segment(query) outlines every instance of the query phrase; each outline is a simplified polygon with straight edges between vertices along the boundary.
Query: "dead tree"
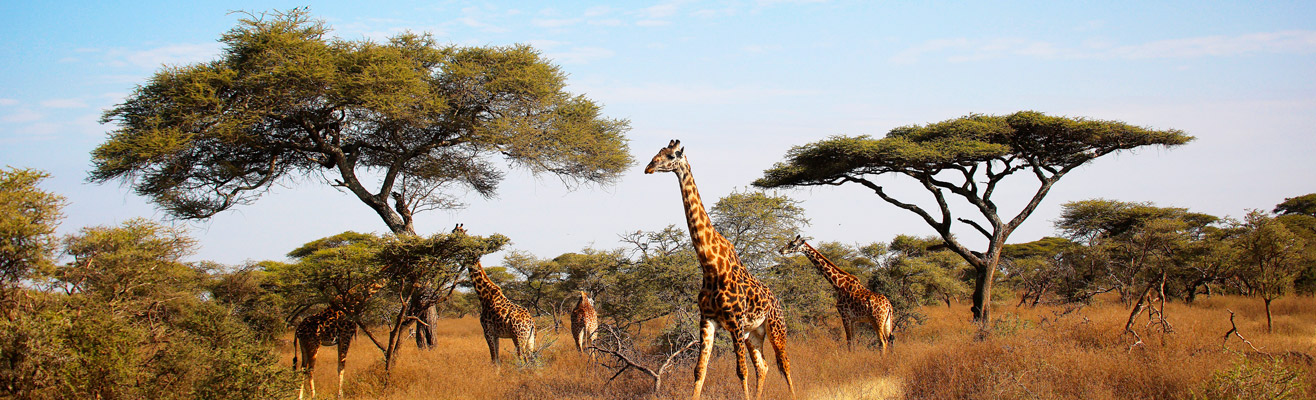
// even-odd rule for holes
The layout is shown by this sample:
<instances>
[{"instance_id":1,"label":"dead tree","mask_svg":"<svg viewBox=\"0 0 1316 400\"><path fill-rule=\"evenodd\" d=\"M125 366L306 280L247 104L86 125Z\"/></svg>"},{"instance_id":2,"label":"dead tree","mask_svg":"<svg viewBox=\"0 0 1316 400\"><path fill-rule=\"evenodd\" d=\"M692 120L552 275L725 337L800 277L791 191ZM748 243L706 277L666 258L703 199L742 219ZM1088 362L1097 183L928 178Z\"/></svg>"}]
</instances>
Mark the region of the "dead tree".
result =
<instances>
[{"instance_id":1,"label":"dead tree","mask_svg":"<svg viewBox=\"0 0 1316 400\"><path fill-rule=\"evenodd\" d=\"M653 380L652 393L657 394L661 387L663 375L673 366L689 357L681 357L699 343L692 333L683 334L667 340L668 348L666 352L651 356L647 356L636 353L633 341L627 333L610 325L601 325L598 331L604 333L594 346L590 346L587 350L595 351L610 356L611 360L602 360L596 361L601 365L616 372L608 379L608 384L627 371L632 370L639 371ZM662 356L662 361L656 369L644 365L646 358L656 358ZM677 349L677 343L686 343Z\"/></svg>"}]
</instances>

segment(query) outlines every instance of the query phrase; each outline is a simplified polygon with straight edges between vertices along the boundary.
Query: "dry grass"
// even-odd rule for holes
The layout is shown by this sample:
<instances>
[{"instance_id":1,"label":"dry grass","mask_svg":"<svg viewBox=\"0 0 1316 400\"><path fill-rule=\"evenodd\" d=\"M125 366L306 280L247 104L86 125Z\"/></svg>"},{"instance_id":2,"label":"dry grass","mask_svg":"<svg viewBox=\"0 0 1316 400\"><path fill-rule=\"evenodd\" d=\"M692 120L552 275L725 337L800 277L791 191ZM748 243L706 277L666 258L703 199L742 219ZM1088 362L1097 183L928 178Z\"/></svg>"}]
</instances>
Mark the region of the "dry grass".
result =
<instances>
[{"instance_id":1,"label":"dry grass","mask_svg":"<svg viewBox=\"0 0 1316 400\"><path fill-rule=\"evenodd\" d=\"M805 333L793 333L789 348L798 399L1129 399L1190 399L1203 391L1213 376L1257 355L1233 337L1224 350L1221 337L1230 328L1227 308L1239 313L1236 321L1242 334L1267 353L1290 355L1283 364L1300 371L1299 378L1308 390L1297 397L1316 398L1316 366L1294 354L1316 355L1316 298L1289 297L1273 303L1274 333L1266 333L1264 311L1260 300L1229 297L1200 299L1196 305L1168 304L1167 314L1176 331L1170 335L1146 331L1144 323L1137 325L1146 345L1130 349L1133 339L1120 333L1129 311L1117 303L1102 303L1065 314L1063 307L997 308L993 333L981 340L976 326L969 321L967 307L926 307L927 323L901 335L887 356L866 345L847 352L837 324ZM503 340L503 366L500 372L491 366L478 322L472 318L441 321L437 326L437 349L421 352L408 345L391 375L385 380L380 354L364 335L359 336L348 362L345 392L349 398L390 399L434 398L439 399L631 399L649 396L650 380L641 374L628 372L614 382L605 383L612 372L589 362L575 350L564 331L545 353L540 367L520 367L511 362L510 341ZM710 362L705 398L741 398L732 354L719 354ZM667 374L659 398L689 397L693 384L692 367L681 364ZM333 348L322 348L316 378L321 397L330 398L334 391ZM764 398L790 397L784 381L771 364ZM540 341L552 340L552 328L541 321ZM291 365L291 346L284 346L284 364ZM864 332L863 343L873 343L871 332Z\"/></svg>"}]
</instances>

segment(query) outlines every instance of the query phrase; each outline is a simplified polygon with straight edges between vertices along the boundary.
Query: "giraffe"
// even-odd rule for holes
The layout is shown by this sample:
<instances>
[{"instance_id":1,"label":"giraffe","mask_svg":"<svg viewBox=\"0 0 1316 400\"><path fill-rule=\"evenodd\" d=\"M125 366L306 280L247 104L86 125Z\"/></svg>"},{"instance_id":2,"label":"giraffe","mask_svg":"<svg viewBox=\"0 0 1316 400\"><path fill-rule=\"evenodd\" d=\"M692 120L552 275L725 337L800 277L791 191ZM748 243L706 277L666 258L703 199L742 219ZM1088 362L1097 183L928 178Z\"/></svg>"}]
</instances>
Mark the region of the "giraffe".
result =
<instances>
[{"instance_id":1,"label":"giraffe","mask_svg":"<svg viewBox=\"0 0 1316 400\"><path fill-rule=\"evenodd\" d=\"M799 234L779 251L782 255L800 253L810 260L827 281L832 285L836 293L836 306L842 321L848 349L852 350L854 324L865 322L871 325L878 336L882 352L886 353L893 327L893 309L889 300L883 295L874 293L861 284L858 278L836 266L821 253L807 243Z\"/></svg>"},{"instance_id":2,"label":"giraffe","mask_svg":"<svg viewBox=\"0 0 1316 400\"><path fill-rule=\"evenodd\" d=\"M303 398L305 387L310 386L310 397L315 398L315 387L313 377L313 372L316 361L316 354L321 346L337 346L337 361L338 399L343 397L342 385L347 354L357 330L355 319L370 298L388 282L382 279L364 287L350 290L346 293L337 295L324 310L303 319L295 329L293 349L294 353L293 362L294 369L301 369L304 376L303 381L299 389L299 400ZM298 364L298 355L301 355L301 365Z\"/></svg>"},{"instance_id":3,"label":"giraffe","mask_svg":"<svg viewBox=\"0 0 1316 400\"><path fill-rule=\"evenodd\" d=\"M580 291L578 303L571 315L571 331L579 351L584 352L587 348L591 346L598 328L598 321L596 312L593 306L592 302L584 291Z\"/></svg>"},{"instance_id":4,"label":"giraffe","mask_svg":"<svg viewBox=\"0 0 1316 400\"><path fill-rule=\"evenodd\" d=\"M496 284L490 280L479 260L467 266L471 282L480 300L481 306L480 321L490 353L492 363L496 366L500 366L499 353L499 338L511 338L519 359L526 360L530 358L535 347L535 327L533 319L527 309L510 301ZM454 234L466 234L463 224L459 224L453 230Z\"/></svg>"},{"instance_id":5,"label":"giraffe","mask_svg":"<svg viewBox=\"0 0 1316 400\"><path fill-rule=\"evenodd\" d=\"M693 398L700 399L708 362L712 352L716 329L720 326L729 332L735 347L738 374L746 399L751 398L747 377L746 352L752 359L757 377L755 398L761 397L767 368L762 352L764 339L769 339L775 351L778 368L784 377L793 397L794 391L789 362L785 349L786 331L781 306L768 287L753 277L741 263L731 243L713 229L711 221L702 204L689 164L679 140L672 140L653 157L644 172L650 174L657 172L673 172L678 178L688 225L698 261L702 270L702 285L697 299L701 317L700 326L701 351L695 369L695 382Z\"/></svg>"}]
</instances>

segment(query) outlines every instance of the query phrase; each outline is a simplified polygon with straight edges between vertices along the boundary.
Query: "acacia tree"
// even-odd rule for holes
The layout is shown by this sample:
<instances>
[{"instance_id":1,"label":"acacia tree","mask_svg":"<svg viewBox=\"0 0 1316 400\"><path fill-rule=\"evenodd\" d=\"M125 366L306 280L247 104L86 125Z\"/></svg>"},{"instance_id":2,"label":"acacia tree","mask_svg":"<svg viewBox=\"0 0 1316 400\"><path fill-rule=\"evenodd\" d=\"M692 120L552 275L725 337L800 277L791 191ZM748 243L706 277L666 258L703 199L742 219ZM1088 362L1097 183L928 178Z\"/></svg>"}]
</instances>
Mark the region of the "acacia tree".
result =
<instances>
[{"instance_id":1,"label":"acacia tree","mask_svg":"<svg viewBox=\"0 0 1316 400\"><path fill-rule=\"evenodd\" d=\"M64 204L63 197L40 189L38 185L49 174L31 169L0 169L0 314L11 320L15 318L11 312L17 309L18 298L14 295L20 290L20 282L34 275L53 271L58 241L54 231L62 218L61 208Z\"/></svg>"},{"instance_id":2,"label":"acacia tree","mask_svg":"<svg viewBox=\"0 0 1316 400\"><path fill-rule=\"evenodd\" d=\"M1074 169L1104 155L1150 145L1175 146L1184 144L1194 139L1178 130L1157 130L1129 125L1123 122L1049 116L1032 110L1002 116L972 115L932 124L900 127L891 130L885 138L839 136L792 148L784 161L767 170L753 185L764 188L856 184L869 188L884 201L916 214L934 229L951 250L967 261L976 270L972 312L976 321L988 323L991 287L1002 248L1011 233L1028 218L1058 180ZM1020 172L1037 179L1037 189L1014 215L1003 218L993 195L1004 178ZM874 178L886 174L903 175L919 182L935 202L935 208L924 208L902 194L888 193ZM952 234L958 221L986 239L987 248L981 252L971 250ZM966 202L977 214L972 218L952 215L950 196Z\"/></svg>"},{"instance_id":3,"label":"acacia tree","mask_svg":"<svg viewBox=\"0 0 1316 400\"><path fill-rule=\"evenodd\" d=\"M92 153L91 182L125 181L173 217L202 220L235 206L253 203L275 183L311 177L350 193L377 214L394 234L416 234L412 218L421 211L461 206L458 195L470 191L492 197L504 173L492 159L501 156L511 166L558 176L569 186L592 183L611 184L632 161L625 136L629 122L600 116L600 107L587 98L564 91L566 74L527 45L475 47L440 45L428 34L402 33L380 44L369 40L351 41L327 37L329 28L300 9L248 17L219 39L226 47L217 60L162 69L101 118L117 126Z\"/></svg>"},{"instance_id":4,"label":"acacia tree","mask_svg":"<svg viewBox=\"0 0 1316 400\"><path fill-rule=\"evenodd\" d=\"M1300 271L1301 256L1305 243L1281 223L1258 210L1254 210L1247 215L1243 224L1245 232L1235 239L1235 246L1239 249L1242 266L1242 278L1253 294L1262 298L1265 304L1268 332L1272 324L1271 306L1272 301L1282 296L1293 288L1294 280Z\"/></svg>"}]
</instances>

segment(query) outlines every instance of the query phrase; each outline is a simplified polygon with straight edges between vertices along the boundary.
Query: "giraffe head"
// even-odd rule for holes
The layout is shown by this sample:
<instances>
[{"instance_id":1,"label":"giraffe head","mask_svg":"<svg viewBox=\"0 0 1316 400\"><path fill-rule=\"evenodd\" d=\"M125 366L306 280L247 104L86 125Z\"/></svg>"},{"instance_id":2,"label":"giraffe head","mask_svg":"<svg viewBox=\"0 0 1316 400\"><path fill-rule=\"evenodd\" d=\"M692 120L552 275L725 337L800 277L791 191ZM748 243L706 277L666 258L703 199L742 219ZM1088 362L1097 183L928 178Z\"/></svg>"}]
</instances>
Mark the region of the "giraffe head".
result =
<instances>
[{"instance_id":1,"label":"giraffe head","mask_svg":"<svg viewBox=\"0 0 1316 400\"><path fill-rule=\"evenodd\" d=\"M589 298L586 292L582 291L579 291L580 299L579 297L578 303L592 304L592 302Z\"/></svg>"},{"instance_id":2,"label":"giraffe head","mask_svg":"<svg viewBox=\"0 0 1316 400\"><path fill-rule=\"evenodd\" d=\"M781 255L787 255L793 253L804 253L808 245L803 238L799 234L796 237L782 248L779 251Z\"/></svg>"},{"instance_id":3,"label":"giraffe head","mask_svg":"<svg viewBox=\"0 0 1316 400\"><path fill-rule=\"evenodd\" d=\"M466 234L466 230L464 228L464 224L458 223L454 228L451 233L457 234L456 233Z\"/></svg>"},{"instance_id":4,"label":"giraffe head","mask_svg":"<svg viewBox=\"0 0 1316 400\"><path fill-rule=\"evenodd\" d=\"M671 140L667 146L659 150L645 169L644 174L650 174L657 172L672 172L678 170L680 166L687 162L683 151L683 147L679 140Z\"/></svg>"}]
</instances>

